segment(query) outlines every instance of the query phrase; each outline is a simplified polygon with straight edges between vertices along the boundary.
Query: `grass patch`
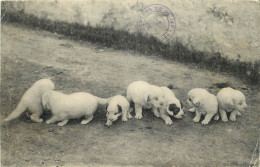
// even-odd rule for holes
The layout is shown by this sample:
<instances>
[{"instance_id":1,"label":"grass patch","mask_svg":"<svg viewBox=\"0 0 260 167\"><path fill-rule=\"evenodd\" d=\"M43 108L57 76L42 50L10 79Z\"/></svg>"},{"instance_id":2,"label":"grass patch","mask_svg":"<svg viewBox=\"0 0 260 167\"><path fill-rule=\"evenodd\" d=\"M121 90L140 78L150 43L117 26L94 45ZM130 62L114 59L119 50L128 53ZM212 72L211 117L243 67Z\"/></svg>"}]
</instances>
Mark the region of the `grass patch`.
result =
<instances>
[{"instance_id":1,"label":"grass patch","mask_svg":"<svg viewBox=\"0 0 260 167\"><path fill-rule=\"evenodd\" d=\"M230 73L241 78L243 78L251 83L256 84L260 83L260 61L252 62L241 62L238 60L230 60L223 58L219 52L213 53L190 50L182 44L177 42L173 45L163 43L153 37L146 37L139 33L132 33L122 30L116 30L111 27L106 27L98 26L94 27L89 25L83 25L76 23L68 23L61 21L54 21L47 19L37 17L31 14L27 14L22 11L7 11L2 19L2 22L15 23L21 24L30 28L38 28L42 30L53 32L67 36L72 39L77 40L89 41L93 43L97 43L107 47L111 47L115 49L126 50L131 50L146 55L154 55L159 56L165 59L185 63L195 63L201 68L217 72L223 72ZM2 13L5 11L2 5Z\"/></svg>"}]
</instances>

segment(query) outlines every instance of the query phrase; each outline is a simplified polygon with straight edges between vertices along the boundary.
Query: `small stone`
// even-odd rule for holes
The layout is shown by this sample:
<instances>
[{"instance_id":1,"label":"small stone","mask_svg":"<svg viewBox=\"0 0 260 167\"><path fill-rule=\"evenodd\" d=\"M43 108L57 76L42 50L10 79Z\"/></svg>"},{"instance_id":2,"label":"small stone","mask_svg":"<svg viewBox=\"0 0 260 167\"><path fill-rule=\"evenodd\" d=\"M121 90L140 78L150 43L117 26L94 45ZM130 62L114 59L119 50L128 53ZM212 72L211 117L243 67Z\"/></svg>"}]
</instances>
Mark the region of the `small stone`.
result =
<instances>
[{"instance_id":1,"label":"small stone","mask_svg":"<svg viewBox=\"0 0 260 167\"><path fill-rule=\"evenodd\" d=\"M54 130L54 128L49 128L48 130L49 132L53 132Z\"/></svg>"},{"instance_id":2,"label":"small stone","mask_svg":"<svg viewBox=\"0 0 260 167\"><path fill-rule=\"evenodd\" d=\"M244 90L248 90L248 87L245 85L241 85L240 88Z\"/></svg>"}]
</instances>

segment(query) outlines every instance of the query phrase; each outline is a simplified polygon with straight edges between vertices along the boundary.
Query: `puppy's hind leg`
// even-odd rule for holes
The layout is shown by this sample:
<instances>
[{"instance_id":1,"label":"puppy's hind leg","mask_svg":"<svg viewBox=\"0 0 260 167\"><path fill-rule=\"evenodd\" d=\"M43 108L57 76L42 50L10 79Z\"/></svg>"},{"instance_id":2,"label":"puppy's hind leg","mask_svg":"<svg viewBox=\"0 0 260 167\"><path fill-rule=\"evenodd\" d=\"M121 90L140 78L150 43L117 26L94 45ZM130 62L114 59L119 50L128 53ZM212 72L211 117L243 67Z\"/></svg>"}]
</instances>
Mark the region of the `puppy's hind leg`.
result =
<instances>
[{"instance_id":1,"label":"puppy's hind leg","mask_svg":"<svg viewBox=\"0 0 260 167\"><path fill-rule=\"evenodd\" d=\"M86 124L89 123L93 119L93 115L92 116L89 116L89 117L88 116L85 116L85 119L84 119L81 121L81 124ZM88 118L87 117L88 117Z\"/></svg>"},{"instance_id":2,"label":"puppy's hind leg","mask_svg":"<svg viewBox=\"0 0 260 167\"><path fill-rule=\"evenodd\" d=\"M228 120L227 115L225 110L221 109L219 109L220 115L223 122L227 122Z\"/></svg>"},{"instance_id":3,"label":"puppy's hind leg","mask_svg":"<svg viewBox=\"0 0 260 167\"><path fill-rule=\"evenodd\" d=\"M40 117L43 112L42 108L39 104L38 106L37 105L33 106L29 107L29 108L32 113L30 116L30 119L35 122L39 123L43 121L44 120L40 118Z\"/></svg>"},{"instance_id":4,"label":"puppy's hind leg","mask_svg":"<svg viewBox=\"0 0 260 167\"><path fill-rule=\"evenodd\" d=\"M50 124L56 122L60 120L58 117L54 116L45 122L47 123L45 124Z\"/></svg>"},{"instance_id":5,"label":"puppy's hind leg","mask_svg":"<svg viewBox=\"0 0 260 167\"><path fill-rule=\"evenodd\" d=\"M64 126L66 123L67 125L68 119L64 120L63 121L58 123L58 126Z\"/></svg>"}]
</instances>

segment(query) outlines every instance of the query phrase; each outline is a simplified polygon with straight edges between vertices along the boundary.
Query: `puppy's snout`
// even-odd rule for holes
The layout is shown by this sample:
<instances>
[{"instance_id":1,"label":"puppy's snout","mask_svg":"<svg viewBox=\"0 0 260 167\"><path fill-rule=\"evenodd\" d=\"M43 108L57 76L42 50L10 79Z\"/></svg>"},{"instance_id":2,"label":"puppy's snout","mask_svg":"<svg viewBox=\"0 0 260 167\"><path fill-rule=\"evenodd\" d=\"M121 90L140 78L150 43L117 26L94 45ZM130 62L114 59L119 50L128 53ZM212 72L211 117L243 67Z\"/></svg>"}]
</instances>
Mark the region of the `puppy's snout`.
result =
<instances>
[{"instance_id":1,"label":"puppy's snout","mask_svg":"<svg viewBox=\"0 0 260 167\"><path fill-rule=\"evenodd\" d=\"M244 106L245 109L249 106L245 103Z\"/></svg>"}]
</instances>

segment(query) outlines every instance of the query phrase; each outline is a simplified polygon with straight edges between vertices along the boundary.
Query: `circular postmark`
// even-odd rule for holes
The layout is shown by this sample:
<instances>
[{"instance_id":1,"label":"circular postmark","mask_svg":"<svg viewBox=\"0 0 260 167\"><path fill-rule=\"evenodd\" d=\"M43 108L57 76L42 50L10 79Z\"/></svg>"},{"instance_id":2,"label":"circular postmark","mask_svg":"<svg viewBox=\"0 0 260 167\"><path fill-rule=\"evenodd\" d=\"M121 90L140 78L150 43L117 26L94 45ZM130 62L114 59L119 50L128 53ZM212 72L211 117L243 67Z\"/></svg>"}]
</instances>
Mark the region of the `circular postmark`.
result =
<instances>
[{"instance_id":1,"label":"circular postmark","mask_svg":"<svg viewBox=\"0 0 260 167\"><path fill-rule=\"evenodd\" d=\"M159 4L152 4L143 9L138 19L138 29L140 33L146 34L157 37L158 38L162 41L166 41L169 40L175 31L176 25L175 18L171 10L167 7L163 5Z\"/></svg>"}]
</instances>

